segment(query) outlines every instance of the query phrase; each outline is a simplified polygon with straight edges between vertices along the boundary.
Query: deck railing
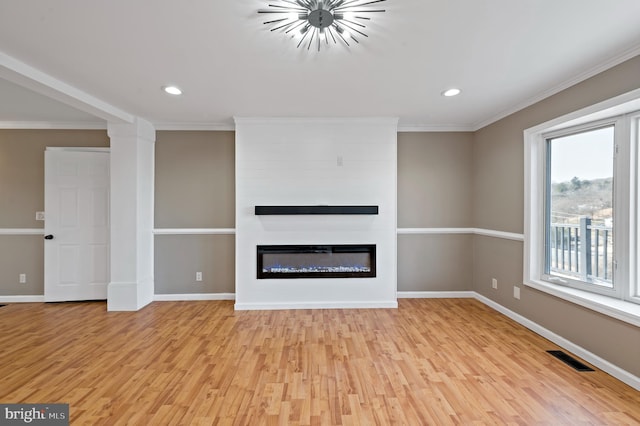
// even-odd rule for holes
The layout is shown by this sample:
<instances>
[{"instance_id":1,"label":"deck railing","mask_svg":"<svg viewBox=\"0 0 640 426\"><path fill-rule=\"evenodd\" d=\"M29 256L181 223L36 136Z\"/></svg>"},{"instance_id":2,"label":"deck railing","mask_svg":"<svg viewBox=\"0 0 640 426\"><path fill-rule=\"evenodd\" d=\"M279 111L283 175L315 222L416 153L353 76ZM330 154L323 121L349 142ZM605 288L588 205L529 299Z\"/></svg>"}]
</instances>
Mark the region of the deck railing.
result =
<instances>
[{"instance_id":1,"label":"deck railing","mask_svg":"<svg viewBox=\"0 0 640 426\"><path fill-rule=\"evenodd\" d=\"M580 224L551 223L549 239L549 265L551 271L570 275L587 282L597 282L612 283L613 275L613 228L600 225L592 225L590 217L580 217Z\"/></svg>"}]
</instances>

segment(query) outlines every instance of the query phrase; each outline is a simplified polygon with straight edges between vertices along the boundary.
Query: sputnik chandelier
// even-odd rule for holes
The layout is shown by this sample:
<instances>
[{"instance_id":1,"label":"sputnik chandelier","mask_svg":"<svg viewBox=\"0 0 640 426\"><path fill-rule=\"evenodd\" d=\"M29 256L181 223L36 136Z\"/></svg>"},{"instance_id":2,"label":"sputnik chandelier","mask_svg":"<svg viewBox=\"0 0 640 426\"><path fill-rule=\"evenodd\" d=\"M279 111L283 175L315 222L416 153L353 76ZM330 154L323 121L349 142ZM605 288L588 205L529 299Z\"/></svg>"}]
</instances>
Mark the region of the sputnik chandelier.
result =
<instances>
[{"instance_id":1,"label":"sputnik chandelier","mask_svg":"<svg viewBox=\"0 0 640 426\"><path fill-rule=\"evenodd\" d=\"M370 21L366 14L386 12L384 9L375 9L370 6L387 0L273 0L273 3L268 4L269 9L259 10L258 13L273 14L275 19L267 20L263 24L272 26L271 31L281 31L295 38L300 37L297 47L306 46L308 51L315 44L319 52L323 43L328 45L331 39L337 45L339 39L348 46L350 41L359 43L358 36L369 37L364 31L366 27L363 22Z\"/></svg>"}]
</instances>

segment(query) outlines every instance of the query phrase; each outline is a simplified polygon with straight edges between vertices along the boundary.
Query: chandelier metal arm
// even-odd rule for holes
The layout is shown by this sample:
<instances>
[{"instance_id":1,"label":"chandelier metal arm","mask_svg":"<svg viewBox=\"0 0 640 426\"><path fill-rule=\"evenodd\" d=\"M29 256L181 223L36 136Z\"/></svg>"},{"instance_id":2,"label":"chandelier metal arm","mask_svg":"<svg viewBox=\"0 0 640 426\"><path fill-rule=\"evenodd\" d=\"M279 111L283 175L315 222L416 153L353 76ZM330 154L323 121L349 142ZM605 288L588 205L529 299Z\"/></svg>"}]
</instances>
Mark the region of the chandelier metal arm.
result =
<instances>
[{"instance_id":1,"label":"chandelier metal arm","mask_svg":"<svg viewBox=\"0 0 640 426\"><path fill-rule=\"evenodd\" d=\"M304 31L303 36L300 40L300 41L297 46L298 47L300 46L305 39L306 37L309 33L308 29L309 25L306 25L303 29Z\"/></svg>"},{"instance_id":2,"label":"chandelier metal arm","mask_svg":"<svg viewBox=\"0 0 640 426\"><path fill-rule=\"evenodd\" d=\"M339 23L349 29L358 33L365 37L368 37L368 35L354 27L350 25L345 21L344 20Z\"/></svg>"},{"instance_id":3,"label":"chandelier metal arm","mask_svg":"<svg viewBox=\"0 0 640 426\"><path fill-rule=\"evenodd\" d=\"M342 34L342 32L338 26L334 24L336 31L335 31L337 34L343 41L347 46L350 46L348 42Z\"/></svg>"},{"instance_id":4,"label":"chandelier metal arm","mask_svg":"<svg viewBox=\"0 0 640 426\"><path fill-rule=\"evenodd\" d=\"M289 20L287 19L289 18L281 18L279 19L272 20L270 21L266 21L262 23L266 24L269 24L276 23Z\"/></svg>"},{"instance_id":5,"label":"chandelier metal arm","mask_svg":"<svg viewBox=\"0 0 640 426\"><path fill-rule=\"evenodd\" d=\"M333 39L334 43L338 43L337 42L334 35L332 29L331 31L331 27L329 27L324 31L328 32L332 39ZM328 43L328 37L327 39L327 45Z\"/></svg>"},{"instance_id":6,"label":"chandelier metal arm","mask_svg":"<svg viewBox=\"0 0 640 426\"><path fill-rule=\"evenodd\" d=\"M290 4L296 7L307 8L303 5L305 4L300 4L297 2L290 0L279 0L282 1L284 3Z\"/></svg>"},{"instance_id":7,"label":"chandelier metal arm","mask_svg":"<svg viewBox=\"0 0 640 426\"><path fill-rule=\"evenodd\" d=\"M341 20L343 24L346 23L350 23L354 25L358 26L362 28L366 28L366 26L357 22L348 19L345 19Z\"/></svg>"},{"instance_id":8,"label":"chandelier metal arm","mask_svg":"<svg viewBox=\"0 0 640 426\"><path fill-rule=\"evenodd\" d=\"M305 21L300 20L300 21L296 23L294 22L296 25L286 30L285 33L288 33L293 30L300 27L301 26L305 24Z\"/></svg>"},{"instance_id":9,"label":"chandelier metal arm","mask_svg":"<svg viewBox=\"0 0 640 426\"><path fill-rule=\"evenodd\" d=\"M344 0L331 0L327 3L326 7L330 10L331 10L339 6L344 3Z\"/></svg>"},{"instance_id":10,"label":"chandelier metal arm","mask_svg":"<svg viewBox=\"0 0 640 426\"><path fill-rule=\"evenodd\" d=\"M386 10L385 9L369 10L345 10L341 12L337 9L334 9L335 12L344 13L344 12L357 13L375 13L386 12Z\"/></svg>"},{"instance_id":11,"label":"chandelier metal arm","mask_svg":"<svg viewBox=\"0 0 640 426\"><path fill-rule=\"evenodd\" d=\"M307 49L308 51L311 45L311 41L312 41L314 36L315 36L317 41L318 51L320 51L320 47L321 39L319 35L320 30L316 28L314 28L314 32L313 33Z\"/></svg>"},{"instance_id":12,"label":"chandelier metal arm","mask_svg":"<svg viewBox=\"0 0 640 426\"><path fill-rule=\"evenodd\" d=\"M358 3L362 0L352 0L344 2L340 5L335 7L337 8L336 9L340 8L349 7L359 7L368 5L387 1L388 0L373 0L363 3Z\"/></svg>"},{"instance_id":13,"label":"chandelier metal arm","mask_svg":"<svg viewBox=\"0 0 640 426\"><path fill-rule=\"evenodd\" d=\"M287 13L292 11L296 11L305 12L308 10L306 8L302 8L287 6L280 5L268 4L269 7L272 7L278 9L283 9L283 11L279 13Z\"/></svg>"},{"instance_id":14,"label":"chandelier metal arm","mask_svg":"<svg viewBox=\"0 0 640 426\"><path fill-rule=\"evenodd\" d=\"M360 1L361 0L344 0L337 2L340 4L336 4L335 8L343 7L347 7L350 4L356 3Z\"/></svg>"},{"instance_id":15,"label":"chandelier metal arm","mask_svg":"<svg viewBox=\"0 0 640 426\"><path fill-rule=\"evenodd\" d=\"M270 31L274 31L291 26L296 23L294 22L287 22L287 23L271 29Z\"/></svg>"}]
</instances>

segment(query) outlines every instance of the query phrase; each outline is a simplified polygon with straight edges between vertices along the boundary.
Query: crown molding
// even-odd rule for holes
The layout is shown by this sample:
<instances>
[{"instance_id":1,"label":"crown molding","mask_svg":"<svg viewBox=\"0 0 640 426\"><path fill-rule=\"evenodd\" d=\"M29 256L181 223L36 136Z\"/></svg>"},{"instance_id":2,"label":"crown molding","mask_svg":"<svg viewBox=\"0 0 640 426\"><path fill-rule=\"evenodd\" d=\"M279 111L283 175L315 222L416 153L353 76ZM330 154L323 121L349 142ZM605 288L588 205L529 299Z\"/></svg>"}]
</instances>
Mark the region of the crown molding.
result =
<instances>
[{"instance_id":1,"label":"crown molding","mask_svg":"<svg viewBox=\"0 0 640 426\"><path fill-rule=\"evenodd\" d=\"M235 131L236 128L234 123L185 122L161 122L153 124L157 131ZM455 124L438 125L434 124L398 124L398 132L470 132L474 130L474 126L470 124L459 125ZM294 122L310 121L319 122L350 122L363 120L366 122L379 122L379 119L347 118L305 118L276 118L275 120ZM275 119L265 118L243 117L236 117L237 120L248 122L267 122Z\"/></svg>"},{"instance_id":2,"label":"crown molding","mask_svg":"<svg viewBox=\"0 0 640 426\"><path fill-rule=\"evenodd\" d=\"M162 122L154 124L156 131L234 131L236 126L232 123L220 123L198 122Z\"/></svg>"},{"instance_id":3,"label":"crown molding","mask_svg":"<svg viewBox=\"0 0 640 426\"><path fill-rule=\"evenodd\" d=\"M377 124L398 126L398 117L246 117L234 116L233 118L236 125L239 124L366 124L373 125Z\"/></svg>"},{"instance_id":4,"label":"crown molding","mask_svg":"<svg viewBox=\"0 0 640 426\"><path fill-rule=\"evenodd\" d=\"M398 127L398 132L470 132L474 131L474 126L469 124L448 124L442 125L420 124L400 124Z\"/></svg>"},{"instance_id":5,"label":"crown molding","mask_svg":"<svg viewBox=\"0 0 640 426\"><path fill-rule=\"evenodd\" d=\"M489 125L545 99L573 86L592 77L624 62L636 56L640 55L640 43L634 46L621 52L607 60L578 74L571 78L522 102L515 105L491 117L473 124L471 131L477 131Z\"/></svg>"},{"instance_id":6,"label":"crown molding","mask_svg":"<svg viewBox=\"0 0 640 426\"><path fill-rule=\"evenodd\" d=\"M107 122L61 122L39 121L0 121L0 129L12 129L21 130L34 129L32 130L41 129L47 129L51 130L55 129L70 130L107 130Z\"/></svg>"},{"instance_id":7,"label":"crown molding","mask_svg":"<svg viewBox=\"0 0 640 426\"><path fill-rule=\"evenodd\" d=\"M0 121L0 129L47 129L102 130L107 129L107 122L60 122L38 121ZM185 122L160 122L162 123L152 123L156 131L235 131L235 124L225 123ZM471 132L475 128L471 125L431 125L411 124L409 125L398 125L398 132ZM337 119L329 120L320 118L320 122L347 122L354 119Z\"/></svg>"}]
</instances>

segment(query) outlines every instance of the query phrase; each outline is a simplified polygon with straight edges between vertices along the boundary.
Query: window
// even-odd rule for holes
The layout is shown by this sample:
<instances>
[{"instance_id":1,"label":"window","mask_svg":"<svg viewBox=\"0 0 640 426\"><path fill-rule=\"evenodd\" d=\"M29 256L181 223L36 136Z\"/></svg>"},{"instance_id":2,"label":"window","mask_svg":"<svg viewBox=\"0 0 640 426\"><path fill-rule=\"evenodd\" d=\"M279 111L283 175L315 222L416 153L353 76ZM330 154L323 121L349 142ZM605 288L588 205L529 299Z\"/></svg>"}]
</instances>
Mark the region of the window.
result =
<instances>
[{"instance_id":1,"label":"window","mask_svg":"<svg viewBox=\"0 0 640 426\"><path fill-rule=\"evenodd\" d=\"M545 223L544 268L543 279L590 291L606 294L615 292L614 280L616 263L614 253L614 200L615 124L606 124L602 127L573 129L545 136L546 163L545 168Z\"/></svg>"},{"instance_id":2,"label":"window","mask_svg":"<svg viewBox=\"0 0 640 426\"><path fill-rule=\"evenodd\" d=\"M525 211L524 284L594 309L612 316L640 325L640 296L637 281L640 258L640 219L638 196L640 129L640 89L630 93L543 124L525 131Z\"/></svg>"}]
</instances>

